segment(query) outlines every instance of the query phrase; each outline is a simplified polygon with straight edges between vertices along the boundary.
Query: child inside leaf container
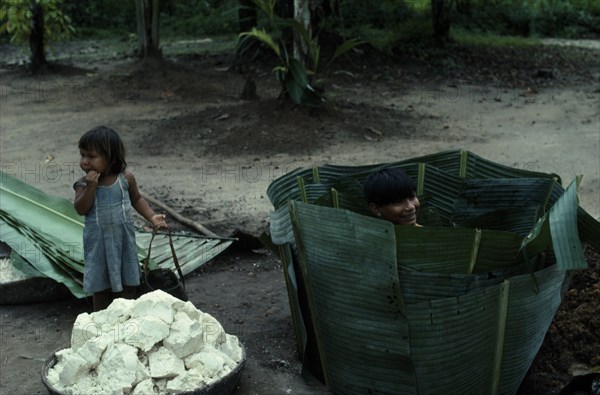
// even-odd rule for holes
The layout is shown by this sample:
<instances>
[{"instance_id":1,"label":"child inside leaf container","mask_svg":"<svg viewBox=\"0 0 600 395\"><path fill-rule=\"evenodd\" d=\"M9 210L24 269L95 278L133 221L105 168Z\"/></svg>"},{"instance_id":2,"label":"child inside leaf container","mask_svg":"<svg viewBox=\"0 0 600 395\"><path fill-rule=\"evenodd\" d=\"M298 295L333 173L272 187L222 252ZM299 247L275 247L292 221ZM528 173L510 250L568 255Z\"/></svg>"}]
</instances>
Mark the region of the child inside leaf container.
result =
<instances>
[{"instance_id":1,"label":"child inside leaf container","mask_svg":"<svg viewBox=\"0 0 600 395\"><path fill-rule=\"evenodd\" d=\"M416 185L412 179L402 170L393 168L386 168L377 171L369 175L363 186L364 195L371 211L377 217L393 222L394 224L415 226L419 227L422 225L417 224L417 214L420 207L420 203L416 193Z\"/></svg>"},{"instance_id":2,"label":"child inside leaf container","mask_svg":"<svg viewBox=\"0 0 600 395\"><path fill-rule=\"evenodd\" d=\"M86 174L74 183L75 195L74 206L78 214L85 215L85 224L83 237L84 247L84 277L83 290L93 294L93 305L94 311L104 310L115 298L124 298L133 299L137 297L137 288L140 284L140 268L132 216L132 207L156 229L167 228L165 215L155 213L139 192L134 175L126 170L125 147L117 132L105 126L99 126L85 133L80 139L78 145L80 152L80 167Z\"/></svg>"}]
</instances>

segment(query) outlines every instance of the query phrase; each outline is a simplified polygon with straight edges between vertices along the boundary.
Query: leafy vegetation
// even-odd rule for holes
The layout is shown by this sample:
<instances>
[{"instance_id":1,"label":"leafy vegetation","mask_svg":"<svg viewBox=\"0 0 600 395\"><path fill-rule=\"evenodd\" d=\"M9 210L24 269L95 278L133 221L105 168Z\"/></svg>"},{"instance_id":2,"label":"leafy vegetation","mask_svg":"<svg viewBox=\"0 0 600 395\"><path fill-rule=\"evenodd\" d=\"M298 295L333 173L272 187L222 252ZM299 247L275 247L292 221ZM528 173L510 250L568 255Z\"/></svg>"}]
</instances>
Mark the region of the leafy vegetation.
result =
<instances>
[{"instance_id":1,"label":"leafy vegetation","mask_svg":"<svg viewBox=\"0 0 600 395\"><path fill-rule=\"evenodd\" d=\"M47 67L46 54L46 42L57 41L63 38L68 38L74 31L70 17L62 11L62 0L14 0L0 3L0 34L5 33L9 35L10 41L19 44L29 43L30 51L30 64L33 72L37 72Z\"/></svg>"},{"instance_id":2,"label":"leafy vegetation","mask_svg":"<svg viewBox=\"0 0 600 395\"><path fill-rule=\"evenodd\" d=\"M279 64L276 70L281 82L284 94L293 93L294 100L305 101L314 93L311 84L319 85L315 75L326 68L329 58L342 41L341 37L358 37L383 54L399 54L435 51L434 26L432 19L432 0L383 0L375 2L356 0L311 2L316 7L326 3L334 5L330 14L318 16L310 33L300 24L291 19L291 1L215 0L175 0L159 2L160 24L160 46L165 55L179 54L189 51L222 51L234 52L236 38L240 31L246 31L245 41L261 41L271 48L263 39L268 36L279 50L275 51ZM594 38L600 36L600 1L590 0L454 0L450 13L451 25L449 32L450 41L469 46L525 46L537 44L540 37ZM44 7L44 40L49 43L67 37L100 39L118 43L126 49L111 52L132 54L137 33L135 1L106 0L93 2L69 0L14 0L0 3L0 41L26 44L32 29L32 3ZM292 31L303 38L305 57L298 65L292 66L291 47ZM243 7L260 11L244 27L240 22ZM302 89L293 88L299 81L309 81ZM319 43L318 37L327 39ZM291 74L292 67L298 72Z\"/></svg>"},{"instance_id":3,"label":"leafy vegetation","mask_svg":"<svg viewBox=\"0 0 600 395\"><path fill-rule=\"evenodd\" d=\"M287 95L294 103L312 106L319 106L323 101L321 94L312 86L311 76L315 75L321 66L321 50L317 35L313 35L306 29L304 25L295 19L278 17L275 11L275 2L271 0L255 0L256 5L268 18L268 27L275 32L273 36L263 28L259 29L255 27L250 31L240 33L240 45L242 49L248 45L247 39L254 39L263 43L277 55L280 64L273 69L281 84L282 90L281 95ZM285 41L281 37L281 31L286 28L290 29L300 37L300 48L293 49L301 52L299 58L291 57L288 52ZM337 58L363 42L356 39L351 39L345 41L337 47L326 64L325 69Z\"/></svg>"},{"instance_id":4,"label":"leafy vegetation","mask_svg":"<svg viewBox=\"0 0 600 395\"><path fill-rule=\"evenodd\" d=\"M136 32L135 1L129 1L111 0L93 1L64 0L64 9L71 17L76 30L76 37L95 37L100 36L105 37L112 34L112 37L123 35Z\"/></svg>"},{"instance_id":5,"label":"leafy vegetation","mask_svg":"<svg viewBox=\"0 0 600 395\"><path fill-rule=\"evenodd\" d=\"M238 20L236 0L216 1L187 1L161 2L170 4L161 9L161 21L162 34L168 37L197 37L200 35L220 35L237 33Z\"/></svg>"},{"instance_id":6,"label":"leafy vegetation","mask_svg":"<svg viewBox=\"0 0 600 395\"><path fill-rule=\"evenodd\" d=\"M452 12L452 26L460 28L462 32L487 33L515 36L592 37L600 35L600 3L596 0L458 0ZM346 0L339 3L339 11L325 20L323 28L346 37L361 37L383 51L390 51L396 43L408 40L420 25L422 34L432 31L431 20L431 0L383 0L375 2L367 2L360 0ZM47 33L57 37L55 33L68 32L77 37L104 38L118 36L125 37L136 32L135 1L108 0L83 2L76 0L37 0L36 2L61 12L46 16L52 30ZM160 2L161 38L168 40L176 38L188 39L206 35L238 34L238 12L239 2L235 0L177 0ZM0 12L0 38L11 40L17 31L22 40L28 29L24 23L26 10L13 13L20 22L15 27L12 22L7 25L6 12L9 8L28 8L29 1L25 0L2 1ZM262 14L258 24L267 22L268 16ZM75 28L65 30L65 22Z\"/></svg>"},{"instance_id":7,"label":"leafy vegetation","mask_svg":"<svg viewBox=\"0 0 600 395\"><path fill-rule=\"evenodd\" d=\"M457 13L456 23L471 30L490 32L508 35L560 37L574 38L600 34L600 7L597 2L585 0L531 0L527 1L515 0L507 0L486 2L480 0L472 2L470 8Z\"/></svg>"},{"instance_id":8,"label":"leafy vegetation","mask_svg":"<svg viewBox=\"0 0 600 395\"><path fill-rule=\"evenodd\" d=\"M62 0L34 0L33 2L29 0L13 0L0 3L0 34L5 33L10 37L10 41L19 44L28 42L32 29L33 5L38 5L44 8L44 34L48 41L57 41L71 36L75 31L72 25L70 16L62 10Z\"/></svg>"},{"instance_id":9,"label":"leafy vegetation","mask_svg":"<svg viewBox=\"0 0 600 395\"><path fill-rule=\"evenodd\" d=\"M521 48L540 44L539 38L507 35L502 35L491 33L483 33L471 32L461 28L452 29L452 35L457 43L469 46L494 47L492 48L504 47Z\"/></svg>"}]
</instances>

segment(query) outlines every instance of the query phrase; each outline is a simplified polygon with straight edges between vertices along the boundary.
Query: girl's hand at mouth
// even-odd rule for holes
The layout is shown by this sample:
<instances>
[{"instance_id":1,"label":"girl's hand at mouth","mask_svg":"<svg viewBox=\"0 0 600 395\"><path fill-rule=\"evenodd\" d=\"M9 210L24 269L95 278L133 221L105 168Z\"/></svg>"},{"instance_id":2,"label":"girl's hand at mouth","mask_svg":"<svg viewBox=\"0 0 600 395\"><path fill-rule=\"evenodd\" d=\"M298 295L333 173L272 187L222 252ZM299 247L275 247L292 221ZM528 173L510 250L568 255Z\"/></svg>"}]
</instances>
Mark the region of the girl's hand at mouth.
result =
<instances>
[{"instance_id":1,"label":"girl's hand at mouth","mask_svg":"<svg viewBox=\"0 0 600 395\"><path fill-rule=\"evenodd\" d=\"M100 175L101 174L93 170L90 170L86 175L86 182L87 184L98 185L98 182Z\"/></svg>"}]
</instances>

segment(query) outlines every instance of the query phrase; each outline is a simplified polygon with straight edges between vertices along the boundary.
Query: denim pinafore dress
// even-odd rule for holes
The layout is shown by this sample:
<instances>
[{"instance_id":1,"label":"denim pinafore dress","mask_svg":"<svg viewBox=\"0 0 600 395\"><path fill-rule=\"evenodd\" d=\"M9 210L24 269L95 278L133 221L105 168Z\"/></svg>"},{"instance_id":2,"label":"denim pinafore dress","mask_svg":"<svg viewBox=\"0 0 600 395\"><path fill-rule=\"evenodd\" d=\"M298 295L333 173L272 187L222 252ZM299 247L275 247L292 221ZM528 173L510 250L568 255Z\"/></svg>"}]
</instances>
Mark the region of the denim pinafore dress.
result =
<instances>
[{"instance_id":1,"label":"denim pinafore dress","mask_svg":"<svg viewBox=\"0 0 600 395\"><path fill-rule=\"evenodd\" d=\"M132 207L129 195L129 185L123 174L119 174L115 182L109 186L98 186L92 207L85 217L85 225L83 237L84 245L84 277L83 288L85 292L94 293L106 290L112 290L112 292L121 292L124 286L138 286L140 282L140 267L135 239L135 233L132 218Z\"/></svg>"}]
</instances>

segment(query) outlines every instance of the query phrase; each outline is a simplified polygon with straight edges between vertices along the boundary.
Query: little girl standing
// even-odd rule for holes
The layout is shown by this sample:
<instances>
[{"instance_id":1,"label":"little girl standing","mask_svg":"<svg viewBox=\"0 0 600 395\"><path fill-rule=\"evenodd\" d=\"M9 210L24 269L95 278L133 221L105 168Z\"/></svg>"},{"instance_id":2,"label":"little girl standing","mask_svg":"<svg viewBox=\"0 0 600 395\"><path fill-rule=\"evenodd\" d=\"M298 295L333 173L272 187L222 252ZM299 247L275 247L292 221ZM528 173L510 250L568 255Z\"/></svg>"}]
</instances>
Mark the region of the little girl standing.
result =
<instances>
[{"instance_id":1,"label":"little girl standing","mask_svg":"<svg viewBox=\"0 0 600 395\"><path fill-rule=\"evenodd\" d=\"M104 309L117 297L132 299L137 296L137 288L140 283L140 267L131 210L132 207L156 228L167 227L164 215L155 213L144 198L140 195L134 175L126 169L125 148L118 134L108 127L100 126L85 133L80 139L78 145L80 152L80 167L86 173L73 186L76 194L74 204L77 213L86 217L83 237L84 247L84 291L93 293L93 302L94 312Z\"/></svg>"}]
</instances>

